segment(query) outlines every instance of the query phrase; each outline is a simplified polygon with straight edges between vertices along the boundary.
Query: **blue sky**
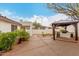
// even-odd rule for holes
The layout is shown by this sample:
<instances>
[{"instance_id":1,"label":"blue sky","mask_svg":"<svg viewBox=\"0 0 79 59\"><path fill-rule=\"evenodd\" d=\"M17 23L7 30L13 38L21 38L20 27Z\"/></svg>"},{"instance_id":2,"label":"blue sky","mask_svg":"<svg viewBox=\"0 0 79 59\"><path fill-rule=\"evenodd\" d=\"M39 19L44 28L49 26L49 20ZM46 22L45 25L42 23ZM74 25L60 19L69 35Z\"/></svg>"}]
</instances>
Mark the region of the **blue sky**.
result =
<instances>
[{"instance_id":1,"label":"blue sky","mask_svg":"<svg viewBox=\"0 0 79 59\"><path fill-rule=\"evenodd\" d=\"M33 15L37 15L40 16L38 15L47 16L51 16L56 14L51 10L47 8L47 4L45 3L3 3L1 4L0 2L0 9L2 10L6 10L6 9L12 12L16 13L16 15L26 17L32 17Z\"/></svg>"},{"instance_id":2,"label":"blue sky","mask_svg":"<svg viewBox=\"0 0 79 59\"><path fill-rule=\"evenodd\" d=\"M7 17L8 18L13 19L11 20L21 21L19 20L29 21L33 22L36 21L40 23L45 26L48 26L53 22L57 20L61 20L67 18L65 15L60 14L56 13L49 9L48 8L46 3L3 3L5 4L1 3L3 4L0 3L0 14Z\"/></svg>"}]
</instances>

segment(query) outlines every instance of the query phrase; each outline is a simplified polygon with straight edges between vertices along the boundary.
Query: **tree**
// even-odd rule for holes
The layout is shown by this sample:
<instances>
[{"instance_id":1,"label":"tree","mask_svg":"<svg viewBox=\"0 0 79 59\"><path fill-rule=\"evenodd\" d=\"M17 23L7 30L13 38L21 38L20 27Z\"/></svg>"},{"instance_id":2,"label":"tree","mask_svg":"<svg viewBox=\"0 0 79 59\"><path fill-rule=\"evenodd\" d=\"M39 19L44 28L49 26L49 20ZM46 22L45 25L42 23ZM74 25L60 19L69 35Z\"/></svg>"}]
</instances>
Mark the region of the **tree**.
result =
<instances>
[{"instance_id":1,"label":"tree","mask_svg":"<svg viewBox=\"0 0 79 59\"><path fill-rule=\"evenodd\" d=\"M21 20L20 18L20 22L23 22L22 18Z\"/></svg>"},{"instance_id":2,"label":"tree","mask_svg":"<svg viewBox=\"0 0 79 59\"><path fill-rule=\"evenodd\" d=\"M79 3L49 3L47 4L49 9L51 9L56 12L59 13L61 13L71 17L73 20L79 20Z\"/></svg>"},{"instance_id":3,"label":"tree","mask_svg":"<svg viewBox=\"0 0 79 59\"><path fill-rule=\"evenodd\" d=\"M34 29L38 29L41 28L42 25L39 23L38 24L36 20L33 24L34 28Z\"/></svg>"}]
</instances>

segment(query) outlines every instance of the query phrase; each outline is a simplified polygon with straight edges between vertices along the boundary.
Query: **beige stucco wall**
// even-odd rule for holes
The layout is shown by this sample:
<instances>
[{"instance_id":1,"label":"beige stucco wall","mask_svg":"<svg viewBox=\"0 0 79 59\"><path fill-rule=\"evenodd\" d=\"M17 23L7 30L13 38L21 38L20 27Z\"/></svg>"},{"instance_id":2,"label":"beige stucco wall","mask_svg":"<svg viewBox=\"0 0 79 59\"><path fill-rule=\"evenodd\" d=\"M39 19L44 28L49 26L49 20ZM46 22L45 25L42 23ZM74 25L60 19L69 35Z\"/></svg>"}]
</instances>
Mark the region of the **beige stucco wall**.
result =
<instances>
[{"instance_id":1,"label":"beige stucco wall","mask_svg":"<svg viewBox=\"0 0 79 59\"><path fill-rule=\"evenodd\" d=\"M3 32L10 32L11 30L11 24L3 21L0 21L0 31Z\"/></svg>"},{"instance_id":2,"label":"beige stucco wall","mask_svg":"<svg viewBox=\"0 0 79 59\"><path fill-rule=\"evenodd\" d=\"M20 30L21 28L21 26L17 26L17 29Z\"/></svg>"}]
</instances>

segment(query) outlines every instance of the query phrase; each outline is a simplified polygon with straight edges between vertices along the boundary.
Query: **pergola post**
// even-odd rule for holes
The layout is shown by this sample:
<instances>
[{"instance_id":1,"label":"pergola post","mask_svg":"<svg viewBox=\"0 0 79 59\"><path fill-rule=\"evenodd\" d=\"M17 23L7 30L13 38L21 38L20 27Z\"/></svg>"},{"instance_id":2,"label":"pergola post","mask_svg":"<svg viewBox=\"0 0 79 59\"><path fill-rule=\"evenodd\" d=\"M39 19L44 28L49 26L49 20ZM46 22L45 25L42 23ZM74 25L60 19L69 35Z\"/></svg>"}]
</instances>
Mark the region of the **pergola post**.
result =
<instances>
[{"instance_id":1,"label":"pergola post","mask_svg":"<svg viewBox=\"0 0 79 59\"><path fill-rule=\"evenodd\" d=\"M53 31L53 40L55 40L55 25L52 25Z\"/></svg>"},{"instance_id":2,"label":"pergola post","mask_svg":"<svg viewBox=\"0 0 79 59\"><path fill-rule=\"evenodd\" d=\"M75 30L75 41L78 41L78 31L77 24L78 23L74 24Z\"/></svg>"}]
</instances>

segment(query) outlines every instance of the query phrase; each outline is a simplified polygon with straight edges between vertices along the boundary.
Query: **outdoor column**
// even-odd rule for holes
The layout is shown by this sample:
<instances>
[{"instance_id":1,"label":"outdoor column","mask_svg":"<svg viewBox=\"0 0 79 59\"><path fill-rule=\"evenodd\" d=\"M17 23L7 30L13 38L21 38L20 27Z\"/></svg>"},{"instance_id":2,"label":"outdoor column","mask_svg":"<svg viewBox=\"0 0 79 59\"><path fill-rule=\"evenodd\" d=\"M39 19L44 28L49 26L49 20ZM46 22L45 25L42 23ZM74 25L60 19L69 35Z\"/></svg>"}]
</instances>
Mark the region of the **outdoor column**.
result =
<instances>
[{"instance_id":1,"label":"outdoor column","mask_svg":"<svg viewBox=\"0 0 79 59\"><path fill-rule=\"evenodd\" d=\"M52 25L53 31L53 40L55 40L55 25Z\"/></svg>"},{"instance_id":2,"label":"outdoor column","mask_svg":"<svg viewBox=\"0 0 79 59\"><path fill-rule=\"evenodd\" d=\"M30 26L30 36L32 36L32 23Z\"/></svg>"},{"instance_id":3,"label":"outdoor column","mask_svg":"<svg viewBox=\"0 0 79 59\"><path fill-rule=\"evenodd\" d=\"M78 38L78 33L77 22L74 27L75 27L75 39L77 42Z\"/></svg>"}]
</instances>

